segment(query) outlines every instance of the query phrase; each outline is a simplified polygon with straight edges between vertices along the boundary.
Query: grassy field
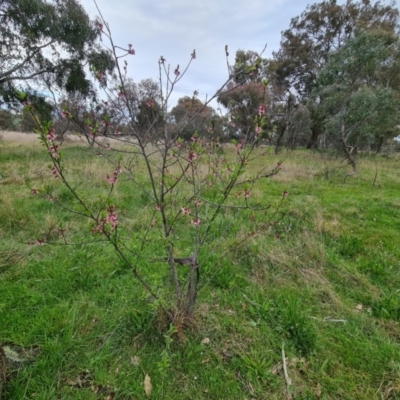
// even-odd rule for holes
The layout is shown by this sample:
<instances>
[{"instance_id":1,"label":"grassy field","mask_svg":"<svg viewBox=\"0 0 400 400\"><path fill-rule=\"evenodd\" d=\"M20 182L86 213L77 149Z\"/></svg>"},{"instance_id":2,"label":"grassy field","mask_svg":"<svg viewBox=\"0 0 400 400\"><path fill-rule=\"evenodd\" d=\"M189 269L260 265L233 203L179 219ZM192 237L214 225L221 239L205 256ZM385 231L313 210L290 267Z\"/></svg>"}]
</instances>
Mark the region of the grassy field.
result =
<instances>
[{"instance_id":1,"label":"grassy field","mask_svg":"<svg viewBox=\"0 0 400 400\"><path fill-rule=\"evenodd\" d=\"M299 150L266 157L261 161L273 165L283 159L282 173L259 183L255 195L266 205L272 205L271 212L256 217L275 223L238 247L237 235L249 224L248 213L236 217L235 228L216 238L202 267L202 286L199 296L195 327L178 339L172 328L168 329L147 294L107 244L86 242L87 222L65 212L50 201L32 196L29 190L49 184L57 186L49 168L49 161L40 144L0 143L0 344L6 352L8 373L5 399L144 399L151 378L153 399L283 399L288 398L308 400L331 399L400 399L400 157L364 156L359 159L359 177L347 177L348 168L336 156ZM100 158L88 155L81 147L69 145L64 151L82 191L88 196L107 188L104 176L114 170ZM141 219L151 212L146 200L127 183L122 181L115 194L121 214L121 224L140 235ZM60 223L67 231L73 245L29 245L38 239L55 240ZM159 265L143 265L148 280L161 289L165 282ZM278 214L273 216L274 205L281 201L283 191L290 192ZM56 187L60 199L68 203L70 194L64 189ZM282 347L285 353L285 366L292 383L288 389L283 366Z\"/></svg>"}]
</instances>

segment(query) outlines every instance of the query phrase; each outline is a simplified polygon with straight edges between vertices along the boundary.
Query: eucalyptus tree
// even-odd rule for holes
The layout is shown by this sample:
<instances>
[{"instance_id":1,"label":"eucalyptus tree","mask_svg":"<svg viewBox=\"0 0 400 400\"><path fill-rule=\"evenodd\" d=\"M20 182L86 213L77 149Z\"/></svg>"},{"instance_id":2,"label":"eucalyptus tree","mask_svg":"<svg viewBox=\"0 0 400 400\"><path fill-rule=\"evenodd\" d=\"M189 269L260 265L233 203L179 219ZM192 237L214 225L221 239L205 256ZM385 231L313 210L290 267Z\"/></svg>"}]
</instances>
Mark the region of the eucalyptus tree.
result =
<instances>
[{"instance_id":1,"label":"eucalyptus tree","mask_svg":"<svg viewBox=\"0 0 400 400\"><path fill-rule=\"evenodd\" d=\"M280 49L273 54L275 65L276 78L280 85L289 89L297 96L300 102L306 103L315 87L320 70L326 65L331 53L338 51L346 44L348 40L354 37L359 28L371 32L377 30L395 34L399 32L399 11L393 2L385 4L380 1L372 2L368 0L355 1L349 0L341 6L336 0L326 0L308 6L302 14L292 19L288 30L283 31ZM310 109L311 117L311 136L308 147L315 147L322 127L320 116Z\"/></svg>"},{"instance_id":2,"label":"eucalyptus tree","mask_svg":"<svg viewBox=\"0 0 400 400\"><path fill-rule=\"evenodd\" d=\"M398 41L398 38L391 38L383 32L375 32L359 31L356 36L350 39L336 52L332 54L317 78L311 101L323 116L324 120L323 128L325 132L333 137L341 148L347 161L353 167L353 172L357 173L355 151L358 147L367 148L377 141L384 134L395 135L398 130L399 118L399 98L395 91L386 84L382 71L392 64L397 64L398 60L394 59L389 42Z\"/></svg>"},{"instance_id":3,"label":"eucalyptus tree","mask_svg":"<svg viewBox=\"0 0 400 400\"><path fill-rule=\"evenodd\" d=\"M91 70L96 74L104 74L112 69L114 64L107 50L99 46L98 40L102 32L102 25L90 19L86 12L77 0L55 0L51 2L43 0L0 0L0 102L12 105L18 104L20 91L26 91L30 93L30 101L36 101L43 97L40 90L34 90L40 87L39 83L44 80L48 86L61 88L69 92L79 92L87 96L93 88L88 75L89 69L84 67L90 65Z\"/></svg>"}]
</instances>

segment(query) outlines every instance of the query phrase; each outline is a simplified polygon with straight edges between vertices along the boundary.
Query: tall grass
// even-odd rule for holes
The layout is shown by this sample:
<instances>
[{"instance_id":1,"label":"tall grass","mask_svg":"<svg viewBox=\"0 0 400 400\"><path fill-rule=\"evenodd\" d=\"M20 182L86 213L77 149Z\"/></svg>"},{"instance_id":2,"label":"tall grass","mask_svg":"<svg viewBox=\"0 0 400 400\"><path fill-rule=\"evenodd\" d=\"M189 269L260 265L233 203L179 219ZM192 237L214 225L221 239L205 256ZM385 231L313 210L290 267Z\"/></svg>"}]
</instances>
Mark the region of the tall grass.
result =
<instances>
[{"instance_id":1,"label":"tall grass","mask_svg":"<svg viewBox=\"0 0 400 400\"><path fill-rule=\"evenodd\" d=\"M52 184L66 203L69 195L51 176L46 156L38 145L17 146L2 143L0 147L0 344L6 349L8 376L5 399L104 399L145 399L144 381L147 373L153 385L151 397L157 399L283 399L288 395L282 364L282 344L285 348L287 371L292 381L291 394L294 399L400 399L400 295L400 207L399 158L364 157L359 160L359 178L347 178L347 169L340 158L304 151L268 155L264 162L272 165L283 159L283 168L280 174L261 183L254 195L265 204L277 204L285 190L290 194L278 213L265 215L228 214L229 230L222 219L213 241L206 250L206 262L201 273L201 286L195 329L178 336L159 315L157 306L135 281L131 273L105 243L85 243L89 223L62 210L50 201L31 196L30 188ZM88 155L81 147L70 145L65 151L76 183L89 199L106 186L104 176L113 170L100 158ZM121 220L127 235L138 235L152 212L145 197L132 191L128 181L117 187L116 197L122 213ZM160 264L143 260L146 276L160 290L170 285L169 278L160 273ZM44 237L49 242L58 240L57 227L61 224L67 231L72 245L31 245ZM255 218L259 228L257 235L243 242L243 232ZM157 253L150 239L146 251ZM185 231L182 227L182 247L185 242Z\"/></svg>"}]
</instances>

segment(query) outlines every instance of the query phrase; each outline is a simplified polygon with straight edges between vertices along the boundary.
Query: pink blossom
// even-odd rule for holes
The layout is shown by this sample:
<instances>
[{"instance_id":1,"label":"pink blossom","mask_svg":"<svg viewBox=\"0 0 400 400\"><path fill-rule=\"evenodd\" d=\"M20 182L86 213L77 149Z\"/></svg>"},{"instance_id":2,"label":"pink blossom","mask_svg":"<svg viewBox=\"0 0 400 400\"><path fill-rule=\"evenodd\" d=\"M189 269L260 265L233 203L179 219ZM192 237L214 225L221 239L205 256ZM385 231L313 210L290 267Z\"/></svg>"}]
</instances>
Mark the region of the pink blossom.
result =
<instances>
[{"instance_id":1,"label":"pink blossom","mask_svg":"<svg viewBox=\"0 0 400 400\"><path fill-rule=\"evenodd\" d=\"M121 92L118 92L118 97L120 98L125 97L125 93L123 91L119 91Z\"/></svg>"},{"instance_id":2,"label":"pink blossom","mask_svg":"<svg viewBox=\"0 0 400 400\"><path fill-rule=\"evenodd\" d=\"M153 101L151 100L150 99L147 103L146 101L146 104L150 109L153 105Z\"/></svg>"},{"instance_id":3,"label":"pink blossom","mask_svg":"<svg viewBox=\"0 0 400 400\"><path fill-rule=\"evenodd\" d=\"M63 110L61 113L61 117L64 118L70 118L71 116L70 112L66 111L68 110Z\"/></svg>"},{"instance_id":4,"label":"pink blossom","mask_svg":"<svg viewBox=\"0 0 400 400\"><path fill-rule=\"evenodd\" d=\"M187 215L191 214L191 209L189 208L183 207L182 206L181 211L183 215Z\"/></svg>"},{"instance_id":5,"label":"pink blossom","mask_svg":"<svg viewBox=\"0 0 400 400\"><path fill-rule=\"evenodd\" d=\"M197 159L197 154L195 152L191 151L192 152L189 152L187 159L188 162L191 163L196 159Z\"/></svg>"},{"instance_id":6,"label":"pink blossom","mask_svg":"<svg viewBox=\"0 0 400 400\"><path fill-rule=\"evenodd\" d=\"M54 128L53 128L49 130L47 136L47 140L50 141L54 141L56 139L55 130Z\"/></svg>"},{"instance_id":7,"label":"pink blossom","mask_svg":"<svg viewBox=\"0 0 400 400\"><path fill-rule=\"evenodd\" d=\"M245 198L249 198L251 195L251 193L247 190L243 190L243 191Z\"/></svg>"},{"instance_id":8,"label":"pink blossom","mask_svg":"<svg viewBox=\"0 0 400 400\"><path fill-rule=\"evenodd\" d=\"M283 197L288 197L289 193L290 192L285 191L282 193Z\"/></svg>"},{"instance_id":9,"label":"pink blossom","mask_svg":"<svg viewBox=\"0 0 400 400\"><path fill-rule=\"evenodd\" d=\"M49 150L53 158L58 159L60 156L58 152L59 147L60 146L57 145L49 147Z\"/></svg>"},{"instance_id":10,"label":"pink blossom","mask_svg":"<svg viewBox=\"0 0 400 400\"><path fill-rule=\"evenodd\" d=\"M39 193L40 192L36 189L32 189L31 192L32 195L38 195Z\"/></svg>"},{"instance_id":11,"label":"pink blossom","mask_svg":"<svg viewBox=\"0 0 400 400\"><path fill-rule=\"evenodd\" d=\"M264 113L265 114L267 106L264 104L259 107L259 111L258 112L261 117Z\"/></svg>"},{"instance_id":12,"label":"pink blossom","mask_svg":"<svg viewBox=\"0 0 400 400\"><path fill-rule=\"evenodd\" d=\"M113 175L111 178L108 174L106 177L106 180L111 184L113 185L114 184L118 181L118 175L122 173L122 169L119 167L118 167L114 170Z\"/></svg>"},{"instance_id":13,"label":"pink blossom","mask_svg":"<svg viewBox=\"0 0 400 400\"><path fill-rule=\"evenodd\" d=\"M197 219L191 220L191 224L195 226L200 226L201 221L198 217Z\"/></svg>"},{"instance_id":14,"label":"pink blossom","mask_svg":"<svg viewBox=\"0 0 400 400\"><path fill-rule=\"evenodd\" d=\"M178 77L180 75L179 66L179 64L175 70L174 69L174 74Z\"/></svg>"},{"instance_id":15,"label":"pink blossom","mask_svg":"<svg viewBox=\"0 0 400 400\"><path fill-rule=\"evenodd\" d=\"M117 135L121 135L121 131L118 129L116 130L115 130L114 134Z\"/></svg>"},{"instance_id":16,"label":"pink blossom","mask_svg":"<svg viewBox=\"0 0 400 400\"><path fill-rule=\"evenodd\" d=\"M101 32L103 29L103 24L102 23L98 23L98 27Z\"/></svg>"},{"instance_id":17,"label":"pink blossom","mask_svg":"<svg viewBox=\"0 0 400 400\"><path fill-rule=\"evenodd\" d=\"M110 225L111 223L111 229L114 231L118 224L118 217L115 211L115 206L113 205L111 205L108 209L107 211L108 213L105 220L105 224L109 223Z\"/></svg>"},{"instance_id":18,"label":"pink blossom","mask_svg":"<svg viewBox=\"0 0 400 400\"><path fill-rule=\"evenodd\" d=\"M108 174L106 177L106 180L111 184L115 184L118 180L117 176L113 175L111 178Z\"/></svg>"},{"instance_id":19,"label":"pink blossom","mask_svg":"<svg viewBox=\"0 0 400 400\"><path fill-rule=\"evenodd\" d=\"M55 178L58 178L58 171L56 167L54 165L52 168L52 173Z\"/></svg>"},{"instance_id":20,"label":"pink blossom","mask_svg":"<svg viewBox=\"0 0 400 400\"><path fill-rule=\"evenodd\" d=\"M106 214L105 218L103 217L98 221L98 225L97 226L93 228L93 232L97 233L102 232L104 232L105 227L108 223L110 226L111 230L115 230L118 224L118 217L116 212L116 208L114 205L110 205L107 210L107 214Z\"/></svg>"},{"instance_id":21,"label":"pink blossom","mask_svg":"<svg viewBox=\"0 0 400 400\"><path fill-rule=\"evenodd\" d=\"M159 60L160 65L161 64L163 64L167 61L166 60L162 55Z\"/></svg>"},{"instance_id":22,"label":"pink blossom","mask_svg":"<svg viewBox=\"0 0 400 400\"><path fill-rule=\"evenodd\" d=\"M156 209L157 211L161 211L163 207L162 205L156 205Z\"/></svg>"},{"instance_id":23,"label":"pink blossom","mask_svg":"<svg viewBox=\"0 0 400 400\"><path fill-rule=\"evenodd\" d=\"M239 143L235 145L235 148L237 152L237 155L243 148L243 144L241 143Z\"/></svg>"},{"instance_id":24,"label":"pink blossom","mask_svg":"<svg viewBox=\"0 0 400 400\"><path fill-rule=\"evenodd\" d=\"M262 128L259 126L257 126L255 130L255 132L257 135L261 133L262 132Z\"/></svg>"}]
</instances>

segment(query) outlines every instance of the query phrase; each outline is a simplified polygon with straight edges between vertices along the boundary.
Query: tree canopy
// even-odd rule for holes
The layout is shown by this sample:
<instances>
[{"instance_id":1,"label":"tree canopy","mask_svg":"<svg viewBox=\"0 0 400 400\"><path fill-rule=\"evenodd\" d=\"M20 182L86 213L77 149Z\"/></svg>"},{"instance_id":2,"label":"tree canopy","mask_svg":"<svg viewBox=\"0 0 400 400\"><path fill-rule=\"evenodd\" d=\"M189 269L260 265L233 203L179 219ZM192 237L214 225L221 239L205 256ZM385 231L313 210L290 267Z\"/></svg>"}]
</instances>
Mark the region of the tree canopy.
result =
<instances>
[{"instance_id":1,"label":"tree canopy","mask_svg":"<svg viewBox=\"0 0 400 400\"><path fill-rule=\"evenodd\" d=\"M368 32L361 30L342 47L336 52L331 54L326 64L319 74L315 88L313 92L314 99L324 118L324 129L327 134L333 135L340 144L346 158L356 173L356 164L351 150L363 144L370 145L380 141L388 135L394 135L399 124L398 109L400 104L393 91L382 78L381 66L389 67L394 61L390 48L387 44L388 38L384 33L374 32Z\"/></svg>"},{"instance_id":2,"label":"tree canopy","mask_svg":"<svg viewBox=\"0 0 400 400\"><path fill-rule=\"evenodd\" d=\"M182 138L189 139L196 133L201 136L206 136L213 128L213 123L217 116L213 108L204 105L201 100L195 97L184 96L184 97L178 99L178 102L176 106L172 108L171 115L174 119L177 131Z\"/></svg>"},{"instance_id":3,"label":"tree canopy","mask_svg":"<svg viewBox=\"0 0 400 400\"><path fill-rule=\"evenodd\" d=\"M308 98L315 84L319 71L326 63L331 52L339 50L350 38L354 36L357 29L386 31L393 34L399 31L399 11L393 2L389 5L385 5L378 1L373 3L369 0L362 0L357 2L349 0L343 5L338 5L336 0L327 0L307 6L306 10L299 16L292 19L289 28L282 33L281 49L273 55L278 65L276 70L278 78L294 89L301 98Z\"/></svg>"},{"instance_id":4,"label":"tree canopy","mask_svg":"<svg viewBox=\"0 0 400 400\"><path fill-rule=\"evenodd\" d=\"M234 132L234 136L248 135L250 133L254 133L256 126L255 117L258 113L261 106L264 107L269 98L267 87L268 80L266 78L266 74L268 62L264 59L255 51L251 51L237 50L235 57L235 63L231 70L231 79L227 86L221 92L217 99L218 103L222 105L228 110L231 122L230 130Z\"/></svg>"},{"instance_id":5,"label":"tree canopy","mask_svg":"<svg viewBox=\"0 0 400 400\"><path fill-rule=\"evenodd\" d=\"M84 67L88 65L93 69L104 72L111 71L114 65L107 51L100 48L97 41L101 33L101 27L96 21L92 21L77 0L55 0L51 2L44 0L0 0L0 98L2 102L11 103L16 100L18 90L31 88L41 80L54 87L55 85L69 92L77 91L87 96L92 88L91 81L87 75L89 70Z\"/></svg>"},{"instance_id":6,"label":"tree canopy","mask_svg":"<svg viewBox=\"0 0 400 400\"><path fill-rule=\"evenodd\" d=\"M350 0L341 5L335 0L325 0L308 6L302 14L292 19L289 28L282 33L281 49L273 54L273 59L269 64L269 76L272 83L273 93L277 93L281 98L284 93L286 98L293 97L298 104L308 105L310 117L310 128L311 134L307 144L308 148L317 147L319 138L325 126L324 116L321 112L321 107L316 107L314 102L309 101L316 86L320 85L319 76L333 54L338 52L361 31L386 35L387 39L383 46L390 50L394 60L398 60L387 68L382 64L379 69L380 79L386 79L386 84L397 92L399 88L398 57L398 46L393 38L399 37L399 11L393 2L386 4L379 1L362 0L358 1ZM324 95L319 100L324 102ZM283 127L288 125L284 122Z\"/></svg>"}]
</instances>

